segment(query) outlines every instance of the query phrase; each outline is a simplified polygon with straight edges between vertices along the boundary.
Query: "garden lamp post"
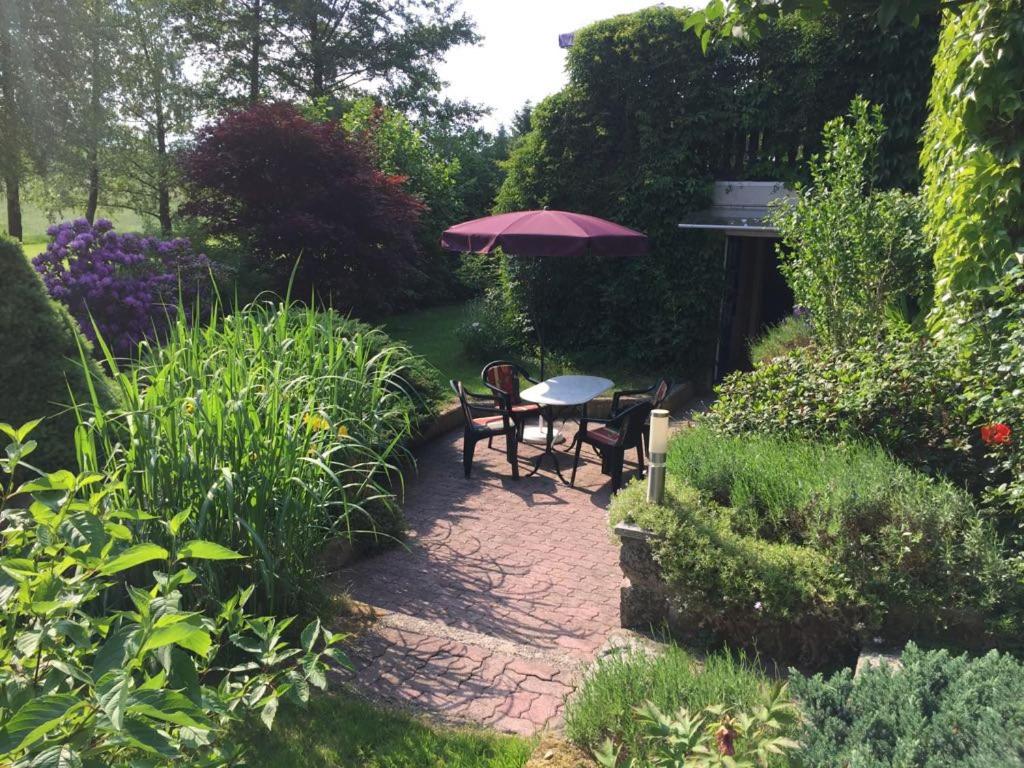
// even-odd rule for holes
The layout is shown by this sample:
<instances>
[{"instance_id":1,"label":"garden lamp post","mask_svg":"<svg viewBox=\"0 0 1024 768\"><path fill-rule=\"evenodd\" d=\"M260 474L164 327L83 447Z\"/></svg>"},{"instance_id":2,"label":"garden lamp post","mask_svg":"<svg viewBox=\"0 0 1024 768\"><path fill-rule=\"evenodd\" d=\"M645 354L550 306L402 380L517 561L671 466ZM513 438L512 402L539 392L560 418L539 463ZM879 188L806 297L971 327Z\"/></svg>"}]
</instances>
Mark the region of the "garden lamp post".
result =
<instances>
[{"instance_id":1,"label":"garden lamp post","mask_svg":"<svg viewBox=\"0 0 1024 768\"><path fill-rule=\"evenodd\" d=\"M669 428L669 411L664 409L656 409L651 412L649 440L649 458L647 500L652 503L662 504L664 500L664 494L666 471L666 459Z\"/></svg>"}]
</instances>

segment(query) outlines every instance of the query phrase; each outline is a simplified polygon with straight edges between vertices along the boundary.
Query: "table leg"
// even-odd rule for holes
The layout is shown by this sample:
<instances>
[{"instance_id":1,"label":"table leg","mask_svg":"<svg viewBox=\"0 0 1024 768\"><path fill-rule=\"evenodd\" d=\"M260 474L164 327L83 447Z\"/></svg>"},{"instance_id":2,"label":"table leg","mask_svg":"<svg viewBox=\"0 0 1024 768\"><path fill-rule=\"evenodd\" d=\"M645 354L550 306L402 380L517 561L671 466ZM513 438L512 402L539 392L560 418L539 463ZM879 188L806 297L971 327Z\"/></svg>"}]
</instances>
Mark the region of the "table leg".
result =
<instances>
[{"instance_id":1,"label":"table leg","mask_svg":"<svg viewBox=\"0 0 1024 768\"><path fill-rule=\"evenodd\" d=\"M545 447L544 451L535 458L533 469L528 473L528 477L537 473L545 456L549 456L554 466L556 473L563 483L567 482L561 473L560 466L557 455L553 450L554 436L554 417L553 408L549 407L542 410L544 418L547 423L547 431Z\"/></svg>"}]
</instances>

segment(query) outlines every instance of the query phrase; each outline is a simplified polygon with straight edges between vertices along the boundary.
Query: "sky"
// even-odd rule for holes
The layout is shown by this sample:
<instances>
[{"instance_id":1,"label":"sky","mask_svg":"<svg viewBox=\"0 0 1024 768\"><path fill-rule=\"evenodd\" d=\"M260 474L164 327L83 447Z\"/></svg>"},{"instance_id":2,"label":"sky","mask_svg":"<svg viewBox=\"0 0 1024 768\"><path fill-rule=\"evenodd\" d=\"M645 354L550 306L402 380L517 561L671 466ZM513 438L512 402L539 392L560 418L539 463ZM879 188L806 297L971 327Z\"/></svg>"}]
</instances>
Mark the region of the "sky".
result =
<instances>
[{"instance_id":1,"label":"sky","mask_svg":"<svg viewBox=\"0 0 1024 768\"><path fill-rule=\"evenodd\" d=\"M462 7L476 22L477 30L484 38L477 47L464 46L451 50L439 71L443 80L450 82L445 92L452 99L464 99L491 107L493 111L482 123L492 131L500 123L508 124L516 111L528 100L535 104L546 96L561 89L567 83L564 68L566 51L558 47L558 34L573 31L594 21L656 5L655 0L462 0ZM660 4L692 7L705 4L697 0L678 0Z\"/></svg>"}]
</instances>

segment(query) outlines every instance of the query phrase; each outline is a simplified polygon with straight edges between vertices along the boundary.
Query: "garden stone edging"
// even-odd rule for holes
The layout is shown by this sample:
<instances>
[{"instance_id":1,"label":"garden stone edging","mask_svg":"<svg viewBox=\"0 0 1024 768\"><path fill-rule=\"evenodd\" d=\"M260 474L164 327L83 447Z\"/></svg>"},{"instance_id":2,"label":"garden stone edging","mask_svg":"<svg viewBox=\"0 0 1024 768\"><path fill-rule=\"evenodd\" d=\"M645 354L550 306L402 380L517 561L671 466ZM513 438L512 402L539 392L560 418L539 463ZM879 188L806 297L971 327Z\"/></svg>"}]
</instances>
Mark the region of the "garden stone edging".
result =
<instances>
[{"instance_id":1,"label":"garden stone edging","mask_svg":"<svg viewBox=\"0 0 1024 768\"><path fill-rule=\"evenodd\" d=\"M652 532L630 523L620 522L613 529L620 542L619 563L626 583L620 588L620 625L625 628L649 627L663 624L669 619L670 604L667 586L661 577L660 568L654 558L650 543L655 536Z\"/></svg>"},{"instance_id":2,"label":"garden stone edging","mask_svg":"<svg viewBox=\"0 0 1024 768\"><path fill-rule=\"evenodd\" d=\"M461 407L456 403L448 403L433 420L428 422L409 439L409 448L417 448L435 439L456 429L462 425ZM672 412L678 410L694 397L697 390L692 382L686 381L673 386L663 404L663 408ZM600 418L607 416L611 407L611 397L600 397L591 402L588 407L591 417Z\"/></svg>"}]
</instances>

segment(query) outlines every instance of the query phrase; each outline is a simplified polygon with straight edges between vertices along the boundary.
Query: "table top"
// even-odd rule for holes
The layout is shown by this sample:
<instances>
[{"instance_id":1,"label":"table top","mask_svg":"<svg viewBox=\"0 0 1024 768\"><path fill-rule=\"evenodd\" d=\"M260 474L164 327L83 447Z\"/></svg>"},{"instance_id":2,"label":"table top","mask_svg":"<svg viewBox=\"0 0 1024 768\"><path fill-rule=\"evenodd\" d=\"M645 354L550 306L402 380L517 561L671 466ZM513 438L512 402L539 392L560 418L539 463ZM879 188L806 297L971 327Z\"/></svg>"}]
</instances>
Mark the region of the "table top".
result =
<instances>
[{"instance_id":1,"label":"table top","mask_svg":"<svg viewBox=\"0 0 1024 768\"><path fill-rule=\"evenodd\" d=\"M589 402L606 390L613 386L613 382L607 378L581 375L567 375L553 377L520 392L520 399L543 405L579 405Z\"/></svg>"}]
</instances>

